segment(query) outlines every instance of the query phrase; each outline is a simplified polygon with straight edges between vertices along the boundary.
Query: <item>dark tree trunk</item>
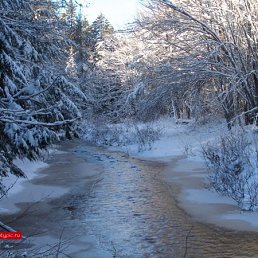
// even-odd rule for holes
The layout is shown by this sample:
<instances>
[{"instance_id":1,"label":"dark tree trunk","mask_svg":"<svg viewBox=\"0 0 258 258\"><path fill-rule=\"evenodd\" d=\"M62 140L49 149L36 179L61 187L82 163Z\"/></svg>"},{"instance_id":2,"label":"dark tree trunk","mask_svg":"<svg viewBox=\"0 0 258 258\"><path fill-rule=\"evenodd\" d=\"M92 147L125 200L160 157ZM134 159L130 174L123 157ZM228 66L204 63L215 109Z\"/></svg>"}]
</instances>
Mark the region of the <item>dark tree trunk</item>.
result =
<instances>
[{"instance_id":1,"label":"dark tree trunk","mask_svg":"<svg viewBox=\"0 0 258 258\"><path fill-rule=\"evenodd\" d=\"M254 83L254 97L255 107L258 107L258 79L256 74L253 75ZM256 71L258 71L258 62L256 61L254 61L253 64L253 69ZM256 126L258 126L258 120L256 118L258 114L257 110L256 110L254 115L256 123Z\"/></svg>"}]
</instances>

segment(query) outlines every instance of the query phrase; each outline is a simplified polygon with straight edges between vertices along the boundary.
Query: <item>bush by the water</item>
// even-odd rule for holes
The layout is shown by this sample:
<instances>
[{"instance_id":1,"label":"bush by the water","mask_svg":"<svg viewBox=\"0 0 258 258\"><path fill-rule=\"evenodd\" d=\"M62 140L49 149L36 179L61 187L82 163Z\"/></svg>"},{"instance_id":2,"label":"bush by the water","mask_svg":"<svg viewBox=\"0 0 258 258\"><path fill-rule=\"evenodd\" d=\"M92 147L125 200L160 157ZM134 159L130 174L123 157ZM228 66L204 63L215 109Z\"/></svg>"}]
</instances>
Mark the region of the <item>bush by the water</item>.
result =
<instances>
[{"instance_id":1,"label":"bush by the water","mask_svg":"<svg viewBox=\"0 0 258 258\"><path fill-rule=\"evenodd\" d=\"M137 124L132 122L125 124L109 124L99 120L87 125L87 129L84 138L91 141L98 145L115 146L125 146L135 144L138 146L138 151L140 152L146 150L150 150L152 147L155 141L159 139L161 135L161 129L154 126L153 123Z\"/></svg>"},{"instance_id":2,"label":"bush by the water","mask_svg":"<svg viewBox=\"0 0 258 258\"><path fill-rule=\"evenodd\" d=\"M210 171L209 180L212 187L218 192L235 200L241 209L250 211L257 210L258 206L258 153L256 144L258 136L253 133L248 134L247 132L241 131L236 132L232 132L219 138L216 142L210 142L202 146L202 151L208 167Z\"/></svg>"}]
</instances>

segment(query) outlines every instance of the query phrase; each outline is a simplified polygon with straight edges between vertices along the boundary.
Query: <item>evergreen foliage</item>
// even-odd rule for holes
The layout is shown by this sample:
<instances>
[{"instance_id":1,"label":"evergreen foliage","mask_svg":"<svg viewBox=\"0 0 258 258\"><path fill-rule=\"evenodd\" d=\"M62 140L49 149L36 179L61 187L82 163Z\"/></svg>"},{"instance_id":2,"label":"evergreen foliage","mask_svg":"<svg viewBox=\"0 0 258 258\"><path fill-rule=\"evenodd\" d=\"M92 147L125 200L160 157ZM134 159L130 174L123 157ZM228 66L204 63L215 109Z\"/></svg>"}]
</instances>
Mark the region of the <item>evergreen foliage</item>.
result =
<instances>
[{"instance_id":1,"label":"evergreen foliage","mask_svg":"<svg viewBox=\"0 0 258 258\"><path fill-rule=\"evenodd\" d=\"M49 1L45 2L18 0L4 0L0 2L0 36L0 177L8 176L9 172L18 176L24 176L24 173L17 168L13 163L14 158L18 157L23 158L36 159L40 154L40 150L52 142L59 139L61 135L75 133L76 122L81 116L81 112L78 103L86 100L86 97L77 86L69 82L64 75L64 68L61 62L65 55L63 49L66 43L59 30L64 24L58 20L55 10L55 4ZM0 191L4 193L4 187L0 185Z\"/></svg>"}]
</instances>

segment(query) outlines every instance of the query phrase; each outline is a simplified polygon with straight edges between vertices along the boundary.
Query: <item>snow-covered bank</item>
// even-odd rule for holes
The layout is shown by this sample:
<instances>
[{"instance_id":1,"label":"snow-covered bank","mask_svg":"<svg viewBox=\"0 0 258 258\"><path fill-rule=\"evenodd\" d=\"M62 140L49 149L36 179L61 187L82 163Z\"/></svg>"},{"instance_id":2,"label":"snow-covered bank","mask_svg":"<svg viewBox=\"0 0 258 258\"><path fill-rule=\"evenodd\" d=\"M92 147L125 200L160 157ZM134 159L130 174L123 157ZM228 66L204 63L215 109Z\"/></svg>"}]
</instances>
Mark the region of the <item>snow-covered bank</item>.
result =
<instances>
[{"instance_id":1,"label":"snow-covered bank","mask_svg":"<svg viewBox=\"0 0 258 258\"><path fill-rule=\"evenodd\" d=\"M165 182L172 186L176 184L180 186L180 192L177 197L180 206L194 218L202 222L211 223L228 228L239 230L243 230L258 231L258 212L242 212L235 201L227 197L221 195L207 188L208 184L207 180L208 172L201 151L202 145L209 141L214 140L219 136L227 132L226 124L222 121L215 121L204 125L188 124L178 124L173 120L161 120L156 125L163 128L163 136L157 141L153 145L152 149L147 151L139 152L136 145L121 147L125 152L132 156L143 159L152 159L165 161L168 165L163 174Z\"/></svg>"},{"instance_id":2,"label":"snow-covered bank","mask_svg":"<svg viewBox=\"0 0 258 258\"><path fill-rule=\"evenodd\" d=\"M49 167L49 165L44 159L35 161L31 161L27 159L15 159L14 164L24 172L26 176L25 178L18 178L11 174L7 177L2 178L2 184L6 187L7 191L7 195L2 197L0 204L1 205L0 210L0 214L7 213L13 213L19 210L16 206L14 201L12 203L11 199L15 200L20 202L25 201L25 202L32 199L36 201L40 200L40 199L45 197L51 192L56 192L56 189L47 189L50 191L46 191L46 189L40 186L34 187L31 182L33 179L43 177L39 172ZM58 146L52 145L49 149L41 154L47 158L52 155L62 154L63 152L57 149ZM31 187L28 191L28 184ZM23 193L26 192L26 194Z\"/></svg>"},{"instance_id":3,"label":"snow-covered bank","mask_svg":"<svg viewBox=\"0 0 258 258\"><path fill-rule=\"evenodd\" d=\"M248 231L254 231L258 232L258 212L244 212L240 210L235 201L228 197L223 196L212 190L207 188L207 170L204 163L196 160L190 160L184 157L180 157L176 162L168 162L168 165L166 169L163 173L164 181L172 187L176 185L179 186L180 191L176 198L177 198L179 206L195 219L203 223L209 223L230 229Z\"/></svg>"},{"instance_id":4,"label":"snow-covered bank","mask_svg":"<svg viewBox=\"0 0 258 258\"><path fill-rule=\"evenodd\" d=\"M23 190L24 186L23 185L24 182L28 182L37 176L37 172L42 169L48 167L48 164L40 160L36 161L31 161L27 159L15 159L14 164L24 172L26 176L26 178L18 178L14 175L10 174L9 176L2 179L3 186L4 184L7 190L8 188L7 196L13 195L18 193Z\"/></svg>"},{"instance_id":5,"label":"snow-covered bank","mask_svg":"<svg viewBox=\"0 0 258 258\"><path fill-rule=\"evenodd\" d=\"M223 120L219 121L212 122L204 125L198 125L191 121L184 121L181 123L176 123L174 119L162 119L154 123L152 127L161 129L162 135L159 140L154 143L151 150L146 150L138 153L138 148L137 144L121 147L122 150L133 156L141 157L146 158L161 158L172 157L180 155L187 155L189 159L202 161L203 160L201 152L201 145L208 141L213 139L227 131L226 125Z\"/></svg>"}]
</instances>

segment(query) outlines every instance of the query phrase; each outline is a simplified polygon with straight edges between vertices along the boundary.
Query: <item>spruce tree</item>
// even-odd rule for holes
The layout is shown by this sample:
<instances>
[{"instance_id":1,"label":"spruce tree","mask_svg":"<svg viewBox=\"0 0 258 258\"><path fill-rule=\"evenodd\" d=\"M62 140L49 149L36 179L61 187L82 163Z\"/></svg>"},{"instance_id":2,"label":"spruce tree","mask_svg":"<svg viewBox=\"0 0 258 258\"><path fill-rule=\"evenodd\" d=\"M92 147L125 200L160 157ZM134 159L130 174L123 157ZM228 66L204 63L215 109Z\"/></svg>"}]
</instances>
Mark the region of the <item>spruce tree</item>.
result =
<instances>
[{"instance_id":1,"label":"spruce tree","mask_svg":"<svg viewBox=\"0 0 258 258\"><path fill-rule=\"evenodd\" d=\"M74 131L75 121L81 117L80 109L77 103L87 99L79 88L69 82L64 76L65 73L60 71L62 67L60 60L64 58L64 53L62 48L65 44L64 38L53 28L60 29L59 22L56 16L49 12L49 0L45 5L36 1L12 0L2 0L0 3L0 180L10 173L20 176L24 176L24 173L15 166L13 162L15 157L24 158L35 159L39 157L41 149L46 147L50 143L58 139L60 135ZM0 192L5 193L4 186L0 185Z\"/></svg>"},{"instance_id":2,"label":"spruce tree","mask_svg":"<svg viewBox=\"0 0 258 258\"><path fill-rule=\"evenodd\" d=\"M114 33L114 29L107 19L105 17L103 14L100 14L92 24L91 23L90 30L90 37L91 41L90 43L91 47L92 61L93 63L97 63L101 58L101 56L99 52L99 50L104 42L106 37L108 37Z\"/></svg>"}]
</instances>

